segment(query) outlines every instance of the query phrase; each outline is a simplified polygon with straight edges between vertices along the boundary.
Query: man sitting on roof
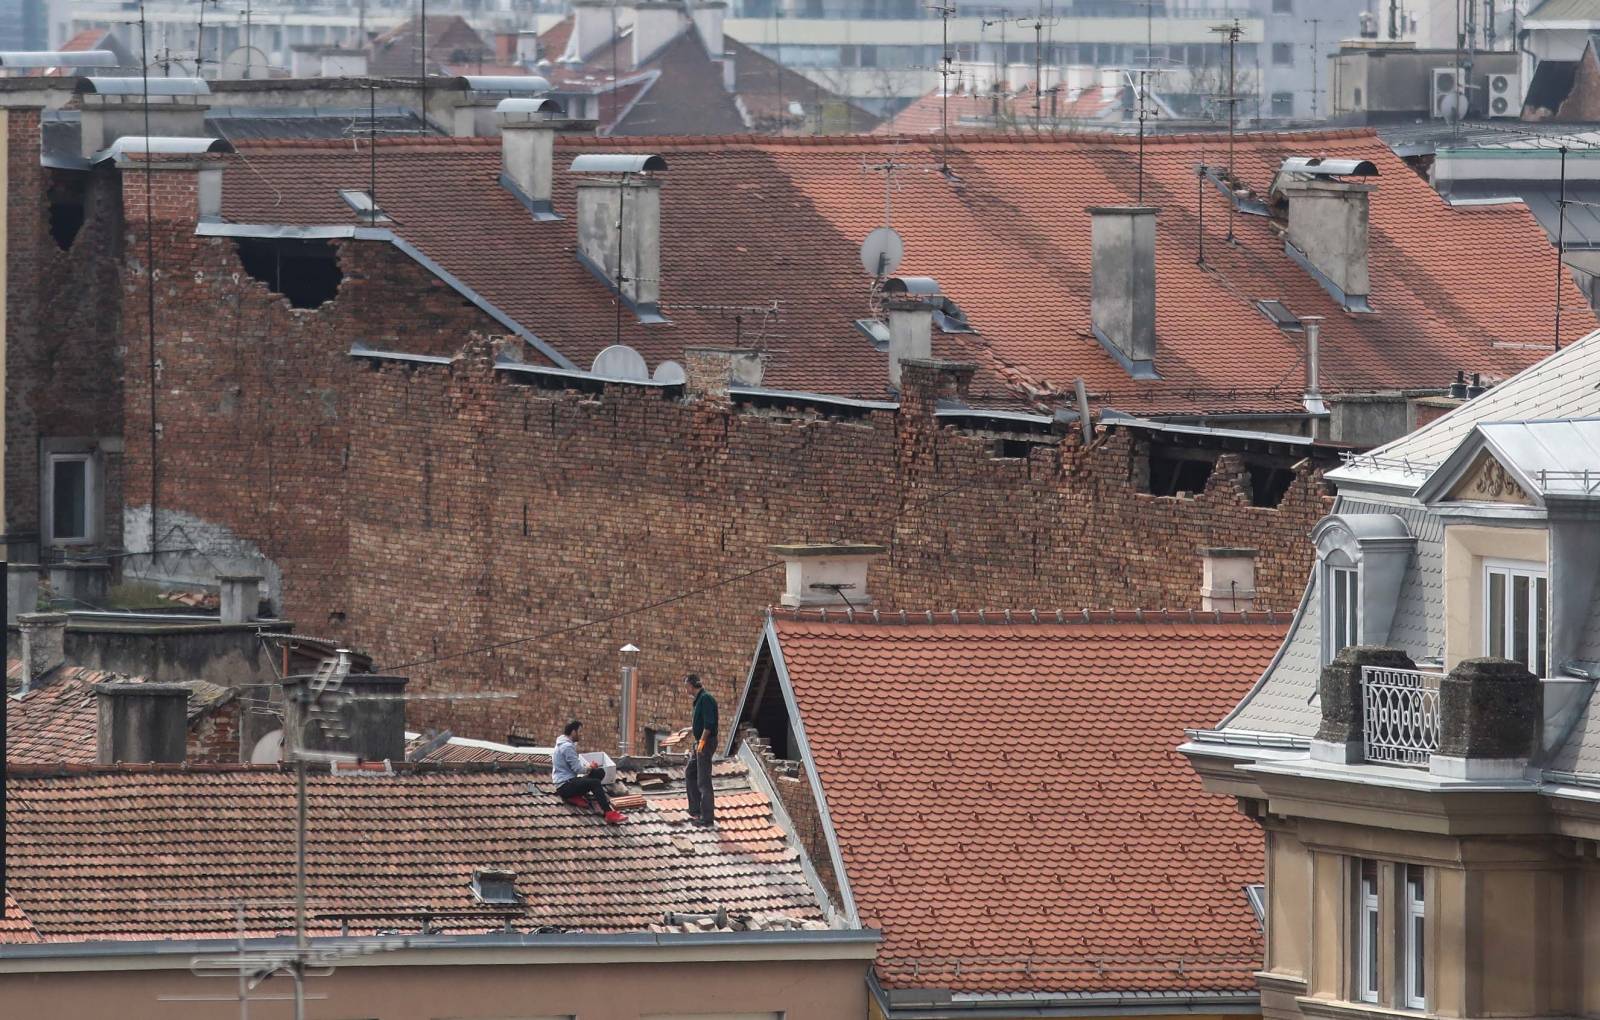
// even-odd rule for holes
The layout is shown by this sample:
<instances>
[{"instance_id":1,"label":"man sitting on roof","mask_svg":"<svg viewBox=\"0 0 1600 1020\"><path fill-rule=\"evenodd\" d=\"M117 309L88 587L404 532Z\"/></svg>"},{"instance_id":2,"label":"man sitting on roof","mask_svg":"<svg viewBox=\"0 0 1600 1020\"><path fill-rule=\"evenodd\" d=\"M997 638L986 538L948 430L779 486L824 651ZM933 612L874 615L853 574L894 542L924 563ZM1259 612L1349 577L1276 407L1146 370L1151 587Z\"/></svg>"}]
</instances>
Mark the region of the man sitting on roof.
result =
<instances>
[{"instance_id":1,"label":"man sitting on roof","mask_svg":"<svg viewBox=\"0 0 1600 1020\"><path fill-rule=\"evenodd\" d=\"M587 808L593 805L601 809L605 822L619 825L626 817L614 808L604 789L604 767L587 763L580 757L575 739L582 725L580 720L572 720L564 727L562 735L557 739L552 760L552 778L556 795L576 806Z\"/></svg>"}]
</instances>

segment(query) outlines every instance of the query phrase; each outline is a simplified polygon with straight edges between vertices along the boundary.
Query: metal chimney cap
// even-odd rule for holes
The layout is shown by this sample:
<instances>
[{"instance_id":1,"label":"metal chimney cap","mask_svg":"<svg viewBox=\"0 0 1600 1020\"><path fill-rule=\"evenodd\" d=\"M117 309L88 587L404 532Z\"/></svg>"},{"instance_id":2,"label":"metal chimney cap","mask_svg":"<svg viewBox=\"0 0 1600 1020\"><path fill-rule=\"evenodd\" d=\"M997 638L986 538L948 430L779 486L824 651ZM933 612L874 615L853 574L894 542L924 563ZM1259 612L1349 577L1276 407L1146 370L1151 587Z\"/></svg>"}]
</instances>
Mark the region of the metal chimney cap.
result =
<instances>
[{"instance_id":1,"label":"metal chimney cap","mask_svg":"<svg viewBox=\"0 0 1600 1020\"><path fill-rule=\"evenodd\" d=\"M651 154L589 153L577 156L569 168L569 172L608 174L629 174L652 171L662 171L667 169L667 163L661 156Z\"/></svg>"},{"instance_id":2,"label":"metal chimney cap","mask_svg":"<svg viewBox=\"0 0 1600 1020\"><path fill-rule=\"evenodd\" d=\"M637 653L641 650L630 642L630 643L624 645L619 651L621 653Z\"/></svg>"}]
</instances>

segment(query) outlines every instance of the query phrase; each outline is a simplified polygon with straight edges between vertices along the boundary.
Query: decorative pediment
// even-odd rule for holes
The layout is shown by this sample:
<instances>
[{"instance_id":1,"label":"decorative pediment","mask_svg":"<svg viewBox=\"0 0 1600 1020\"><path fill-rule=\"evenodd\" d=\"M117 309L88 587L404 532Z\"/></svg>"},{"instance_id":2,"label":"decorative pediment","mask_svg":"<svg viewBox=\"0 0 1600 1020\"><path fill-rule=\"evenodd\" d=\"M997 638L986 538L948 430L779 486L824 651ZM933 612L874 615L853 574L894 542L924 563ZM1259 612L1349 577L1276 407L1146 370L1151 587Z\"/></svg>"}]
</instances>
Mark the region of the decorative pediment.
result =
<instances>
[{"instance_id":1,"label":"decorative pediment","mask_svg":"<svg viewBox=\"0 0 1600 1020\"><path fill-rule=\"evenodd\" d=\"M1531 506L1538 502L1524 490L1510 471L1487 450L1481 450L1471 465L1445 495L1445 501L1487 502Z\"/></svg>"}]
</instances>

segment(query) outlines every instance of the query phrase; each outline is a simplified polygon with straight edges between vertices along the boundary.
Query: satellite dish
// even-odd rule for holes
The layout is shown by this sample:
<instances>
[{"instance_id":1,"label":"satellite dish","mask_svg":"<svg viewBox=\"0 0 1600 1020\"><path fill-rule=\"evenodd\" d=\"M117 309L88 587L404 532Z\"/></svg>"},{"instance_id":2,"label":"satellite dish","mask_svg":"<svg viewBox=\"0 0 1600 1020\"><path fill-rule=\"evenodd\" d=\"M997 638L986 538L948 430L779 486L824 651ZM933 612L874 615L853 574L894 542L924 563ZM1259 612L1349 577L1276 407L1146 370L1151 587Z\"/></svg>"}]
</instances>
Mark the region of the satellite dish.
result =
<instances>
[{"instance_id":1,"label":"satellite dish","mask_svg":"<svg viewBox=\"0 0 1600 1020\"><path fill-rule=\"evenodd\" d=\"M279 762L283 760L283 730L279 728L271 731L259 739L253 747L250 759L251 764L270 764Z\"/></svg>"},{"instance_id":2,"label":"satellite dish","mask_svg":"<svg viewBox=\"0 0 1600 1020\"><path fill-rule=\"evenodd\" d=\"M899 234L890 227L885 226L873 230L863 243L861 250L861 259L864 270L871 276L880 277L891 275L899 267L904 255L904 243Z\"/></svg>"},{"instance_id":3,"label":"satellite dish","mask_svg":"<svg viewBox=\"0 0 1600 1020\"><path fill-rule=\"evenodd\" d=\"M268 74L268 61L264 52L257 47L249 46L241 46L235 48L226 55L221 64L220 77L224 79L243 79L266 78Z\"/></svg>"},{"instance_id":4,"label":"satellite dish","mask_svg":"<svg viewBox=\"0 0 1600 1020\"><path fill-rule=\"evenodd\" d=\"M627 381L648 381L651 377L645 360L637 351L625 345L611 345L597 354L592 364L591 370L593 374L612 379Z\"/></svg>"},{"instance_id":5,"label":"satellite dish","mask_svg":"<svg viewBox=\"0 0 1600 1020\"><path fill-rule=\"evenodd\" d=\"M1448 123L1454 123L1461 120L1466 106L1465 97L1455 91L1440 97L1439 103L1440 114Z\"/></svg>"},{"instance_id":6,"label":"satellite dish","mask_svg":"<svg viewBox=\"0 0 1600 1020\"><path fill-rule=\"evenodd\" d=\"M686 381L686 375L683 366L675 361L668 360L660 363L657 367L652 377L654 382L667 385L681 384Z\"/></svg>"}]
</instances>

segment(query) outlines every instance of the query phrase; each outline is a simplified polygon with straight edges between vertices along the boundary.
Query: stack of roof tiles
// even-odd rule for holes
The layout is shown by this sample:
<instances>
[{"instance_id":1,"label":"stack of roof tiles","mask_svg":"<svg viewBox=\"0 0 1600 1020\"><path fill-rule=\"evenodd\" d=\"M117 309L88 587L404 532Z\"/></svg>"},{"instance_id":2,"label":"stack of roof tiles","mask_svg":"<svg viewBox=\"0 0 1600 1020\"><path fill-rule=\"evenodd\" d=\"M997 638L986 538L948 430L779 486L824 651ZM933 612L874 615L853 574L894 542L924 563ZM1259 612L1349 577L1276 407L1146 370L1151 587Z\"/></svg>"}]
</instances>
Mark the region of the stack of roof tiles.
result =
<instances>
[{"instance_id":1,"label":"stack of roof tiles","mask_svg":"<svg viewBox=\"0 0 1600 1020\"><path fill-rule=\"evenodd\" d=\"M819 902L769 804L737 766L720 781L718 830L689 827L681 783L650 794L621 827L553 797L547 772L491 766L397 766L398 771L313 775L309 782L309 892L312 935L428 930L459 933L554 927L568 930L647 931L669 913L726 915L742 924L821 921ZM237 907L243 903L245 936L267 936L291 932L296 805L294 775L274 766L19 768L8 777L8 886L32 927L0 926L0 941L25 938L29 929L45 941L235 936ZM519 904L487 904L474 898L473 879L477 869L514 871Z\"/></svg>"},{"instance_id":2,"label":"stack of roof tiles","mask_svg":"<svg viewBox=\"0 0 1600 1020\"><path fill-rule=\"evenodd\" d=\"M1240 621L1194 623L1150 613L1145 622L1083 623L976 622L890 622L781 612L773 619L783 661L862 923L885 932L877 973L889 988L929 987L968 992L1053 993L1248 992L1260 960L1259 930L1242 888L1262 879L1261 836L1224 798L1209 796L1175 752L1186 723L1225 712L1260 674L1284 637L1282 624Z\"/></svg>"},{"instance_id":3,"label":"stack of roof tiles","mask_svg":"<svg viewBox=\"0 0 1600 1020\"><path fill-rule=\"evenodd\" d=\"M651 368L694 345L744 343L767 352L766 387L881 398L887 387L886 361L853 322L873 314L871 283L858 261L862 238L885 221L885 175L865 168L891 154L904 168L892 181L893 222L907 242L901 274L933 276L977 332L934 334L933 355L977 361L974 397L1054 400L1083 378L1094 399L1130 412L1302 412L1303 340L1274 326L1254 302L1279 298L1296 315L1322 315L1322 387L1332 393L1446 385L1458 369L1500 379L1544 356L1553 338L1550 304L1527 299L1549 285L1550 244L1522 206L1450 207L1370 131L1240 136L1231 149L1237 179L1264 199L1285 157L1317 154L1371 160L1381 172L1370 200L1371 314L1348 314L1284 250L1281 221L1229 213L1223 193L1196 177L1197 168L1226 166L1231 146L1224 136L1190 135L1150 139L1144 148L1142 203L1157 206L1157 381L1134 380L1092 336L1089 314L1091 259L1089 207L1141 202L1137 143L1120 136L959 136L945 150L934 138L888 143L872 138L563 139L557 142L556 222L537 222L497 180L501 157L497 139L381 141L376 185L395 232L581 369L616 339L641 351ZM609 290L575 259L574 155L619 149L663 153L661 302L670 324L642 325L626 315L619 330ZM240 224L357 225L339 190L366 187L370 163L357 143L262 143L225 157L224 215ZM1562 297L1566 340L1593 330L1596 320L1575 288ZM777 316L733 318L725 309L778 301Z\"/></svg>"}]
</instances>

